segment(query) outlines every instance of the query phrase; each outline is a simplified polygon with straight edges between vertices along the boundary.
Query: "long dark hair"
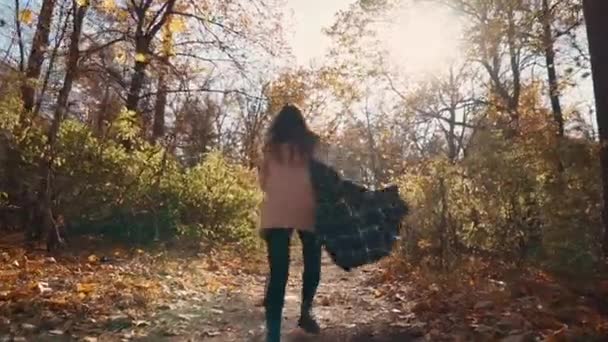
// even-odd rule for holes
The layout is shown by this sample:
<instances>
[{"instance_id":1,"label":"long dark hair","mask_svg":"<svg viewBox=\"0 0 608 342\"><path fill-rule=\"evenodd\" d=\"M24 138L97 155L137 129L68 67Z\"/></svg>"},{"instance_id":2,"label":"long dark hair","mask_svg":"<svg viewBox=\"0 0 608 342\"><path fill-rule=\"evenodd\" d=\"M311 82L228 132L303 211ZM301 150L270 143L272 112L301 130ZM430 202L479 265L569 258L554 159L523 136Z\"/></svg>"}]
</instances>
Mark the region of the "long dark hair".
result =
<instances>
[{"instance_id":1,"label":"long dark hair","mask_svg":"<svg viewBox=\"0 0 608 342\"><path fill-rule=\"evenodd\" d=\"M268 130L266 139L265 150L270 153L278 160L282 162L284 161L280 150L281 146L286 145L289 147L289 156L290 162L294 160L295 156L301 157L305 160L310 160L312 157L319 138L316 134L309 129L303 116L299 108L293 105L287 104L281 110L274 118Z\"/></svg>"}]
</instances>

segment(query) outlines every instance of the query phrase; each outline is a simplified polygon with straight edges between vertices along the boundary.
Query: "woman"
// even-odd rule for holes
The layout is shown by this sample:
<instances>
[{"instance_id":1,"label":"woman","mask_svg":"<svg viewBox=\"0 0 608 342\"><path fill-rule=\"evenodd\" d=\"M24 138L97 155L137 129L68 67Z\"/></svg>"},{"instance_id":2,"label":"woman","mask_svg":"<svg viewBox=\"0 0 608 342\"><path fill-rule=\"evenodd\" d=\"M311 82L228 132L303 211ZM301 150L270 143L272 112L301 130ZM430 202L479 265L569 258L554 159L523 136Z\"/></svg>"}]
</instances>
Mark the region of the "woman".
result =
<instances>
[{"instance_id":1,"label":"woman","mask_svg":"<svg viewBox=\"0 0 608 342\"><path fill-rule=\"evenodd\" d=\"M280 334L285 292L289 270L289 251L291 234L296 230L302 242L304 264L301 312L298 326L308 333L318 334L320 329L311 312L314 298L320 278L321 258L321 245L314 231L315 221L315 196L311 182L310 165L318 138L314 133L309 130L299 109L291 105L285 105L274 119L269 129L263 155L263 160L259 168L261 188L265 194L261 209L261 234L266 241L270 271L265 299L267 342L280 341Z\"/></svg>"}]
</instances>

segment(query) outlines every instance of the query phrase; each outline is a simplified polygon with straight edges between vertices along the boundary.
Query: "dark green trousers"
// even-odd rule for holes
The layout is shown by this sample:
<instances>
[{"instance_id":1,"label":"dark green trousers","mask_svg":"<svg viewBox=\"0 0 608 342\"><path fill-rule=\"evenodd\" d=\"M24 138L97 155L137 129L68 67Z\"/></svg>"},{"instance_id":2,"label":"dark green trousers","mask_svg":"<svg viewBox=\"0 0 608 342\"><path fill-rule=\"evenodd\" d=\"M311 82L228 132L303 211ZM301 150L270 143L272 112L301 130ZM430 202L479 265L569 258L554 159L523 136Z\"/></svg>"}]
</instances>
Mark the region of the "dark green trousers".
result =
<instances>
[{"instance_id":1,"label":"dark green trousers","mask_svg":"<svg viewBox=\"0 0 608 342\"><path fill-rule=\"evenodd\" d=\"M265 299L267 342L279 342L286 287L289 274L290 254L290 242L293 229L289 228L273 228L264 230L263 235L266 242L270 272L267 282ZM302 243L304 267L302 278L303 280L301 306L301 315L310 314L320 278L321 264L321 244L315 233L297 231Z\"/></svg>"}]
</instances>

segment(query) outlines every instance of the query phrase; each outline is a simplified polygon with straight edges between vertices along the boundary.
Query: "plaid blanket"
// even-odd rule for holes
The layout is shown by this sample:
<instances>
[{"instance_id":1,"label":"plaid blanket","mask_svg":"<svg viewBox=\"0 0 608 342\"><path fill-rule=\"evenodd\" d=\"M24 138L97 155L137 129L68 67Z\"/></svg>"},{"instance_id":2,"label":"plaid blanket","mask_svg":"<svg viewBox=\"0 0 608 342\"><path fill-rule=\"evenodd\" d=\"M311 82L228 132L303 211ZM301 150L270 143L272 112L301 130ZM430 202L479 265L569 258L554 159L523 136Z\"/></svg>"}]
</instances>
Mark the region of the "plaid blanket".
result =
<instances>
[{"instance_id":1,"label":"plaid blanket","mask_svg":"<svg viewBox=\"0 0 608 342\"><path fill-rule=\"evenodd\" d=\"M397 186L393 186L373 191L349 181L342 179L335 170L315 160L311 165L311 172L317 198L316 228L325 248L335 264L347 271L363 265L373 263L387 256L392 252L395 241L399 233L400 222L407 213L408 209L406 203L400 198Z\"/></svg>"}]
</instances>

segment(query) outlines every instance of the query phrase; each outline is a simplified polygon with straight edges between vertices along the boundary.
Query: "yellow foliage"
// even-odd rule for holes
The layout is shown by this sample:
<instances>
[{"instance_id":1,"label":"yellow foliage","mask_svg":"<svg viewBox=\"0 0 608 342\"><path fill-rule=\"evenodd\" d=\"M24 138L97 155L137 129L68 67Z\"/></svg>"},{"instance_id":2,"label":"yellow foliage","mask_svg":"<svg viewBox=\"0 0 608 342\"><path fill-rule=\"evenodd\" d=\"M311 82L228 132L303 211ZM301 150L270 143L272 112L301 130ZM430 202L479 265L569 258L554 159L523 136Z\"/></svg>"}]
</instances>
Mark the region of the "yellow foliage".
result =
<instances>
[{"instance_id":1,"label":"yellow foliage","mask_svg":"<svg viewBox=\"0 0 608 342\"><path fill-rule=\"evenodd\" d=\"M78 283L76 286L76 290L79 294L88 294L94 291L97 287L97 285L92 283Z\"/></svg>"},{"instance_id":2,"label":"yellow foliage","mask_svg":"<svg viewBox=\"0 0 608 342\"><path fill-rule=\"evenodd\" d=\"M186 29L186 25L184 19L181 17L172 16L169 22L168 26L169 30L173 33L180 33L185 31Z\"/></svg>"},{"instance_id":3,"label":"yellow foliage","mask_svg":"<svg viewBox=\"0 0 608 342\"><path fill-rule=\"evenodd\" d=\"M118 8L116 4L115 0L103 0L102 4L101 5L101 9L105 11L110 13L116 11Z\"/></svg>"},{"instance_id":4,"label":"yellow foliage","mask_svg":"<svg viewBox=\"0 0 608 342\"><path fill-rule=\"evenodd\" d=\"M137 62L141 62L142 63L146 62L146 57L144 53L136 53L135 55L135 59Z\"/></svg>"},{"instance_id":5,"label":"yellow foliage","mask_svg":"<svg viewBox=\"0 0 608 342\"><path fill-rule=\"evenodd\" d=\"M26 9L22 10L19 16L19 21L27 25L31 25L33 21L34 17L33 12L29 9Z\"/></svg>"}]
</instances>

